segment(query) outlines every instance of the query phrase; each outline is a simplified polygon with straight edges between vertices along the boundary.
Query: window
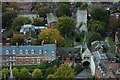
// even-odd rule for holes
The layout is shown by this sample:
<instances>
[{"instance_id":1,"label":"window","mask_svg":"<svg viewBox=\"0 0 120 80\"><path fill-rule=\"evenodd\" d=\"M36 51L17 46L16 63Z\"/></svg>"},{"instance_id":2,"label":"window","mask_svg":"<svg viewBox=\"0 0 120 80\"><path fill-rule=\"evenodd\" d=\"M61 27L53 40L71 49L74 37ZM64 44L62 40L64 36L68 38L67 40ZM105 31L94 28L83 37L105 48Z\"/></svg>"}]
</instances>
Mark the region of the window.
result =
<instances>
[{"instance_id":1,"label":"window","mask_svg":"<svg viewBox=\"0 0 120 80\"><path fill-rule=\"evenodd\" d=\"M33 58L31 63L34 63L34 59Z\"/></svg>"},{"instance_id":2,"label":"window","mask_svg":"<svg viewBox=\"0 0 120 80\"><path fill-rule=\"evenodd\" d=\"M42 54L42 50L39 50L39 54Z\"/></svg>"},{"instance_id":3,"label":"window","mask_svg":"<svg viewBox=\"0 0 120 80\"><path fill-rule=\"evenodd\" d=\"M6 54L9 54L9 50L6 50Z\"/></svg>"},{"instance_id":4,"label":"window","mask_svg":"<svg viewBox=\"0 0 120 80\"><path fill-rule=\"evenodd\" d=\"M26 63L30 62L29 61L27 57L26 59Z\"/></svg>"},{"instance_id":5,"label":"window","mask_svg":"<svg viewBox=\"0 0 120 80\"><path fill-rule=\"evenodd\" d=\"M34 50L32 48L31 53L34 54Z\"/></svg>"},{"instance_id":6,"label":"window","mask_svg":"<svg viewBox=\"0 0 120 80\"><path fill-rule=\"evenodd\" d=\"M54 50L52 50L52 53L54 53Z\"/></svg>"},{"instance_id":7,"label":"window","mask_svg":"<svg viewBox=\"0 0 120 80\"><path fill-rule=\"evenodd\" d=\"M54 57L54 54L52 54L52 57Z\"/></svg>"},{"instance_id":8,"label":"window","mask_svg":"<svg viewBox=\"0 0 120 80\"><path fill-rule=\"evenodd\" d=\"M28 54L28 50L26 50L26 54Z\"/></svg>"},{"instance_id":9,"label":"window","mask_svg":"<svg viewBox=\"0 0 120 80\"><path fill-rule=\"evenodd\" d=\"M24 51L20 50L20 54L23 54L23 52Z\"/></svg>"},{"instance_id":10,"label":"window","mask_svg":"<svg viewBox=\"0 0 120 80\"><path fill-rule=\"evenodd\" d=\"M40 59L38 57L37 62L38 63L40 63Z\"/></svg>"},{"instance_id":11,"label":"window","mask_svg":"<svg viewBox=\"0 0 120 80\"><path fill-rule=\"evenodd\" d=\"M47 50L45 50L45 53L47 53Z\"/></svg>"},{"instance_id":12,"label":"window","mask_svg":"<svg viewBox=\"0 0 120 80\"><path fill-rule=\"evenodd\" d=\"M13 50L13 54L15 54L15 50Z\"/></svg>"},{"instance_id":13,"label":"window","mask_svg":"<svg viewBox=\"0 0 120 80\"><path fill-rule=\"evenodd\" d=\"M22 63L22 59L20 59L20 63Z\"/></svg>"}]
</instances>

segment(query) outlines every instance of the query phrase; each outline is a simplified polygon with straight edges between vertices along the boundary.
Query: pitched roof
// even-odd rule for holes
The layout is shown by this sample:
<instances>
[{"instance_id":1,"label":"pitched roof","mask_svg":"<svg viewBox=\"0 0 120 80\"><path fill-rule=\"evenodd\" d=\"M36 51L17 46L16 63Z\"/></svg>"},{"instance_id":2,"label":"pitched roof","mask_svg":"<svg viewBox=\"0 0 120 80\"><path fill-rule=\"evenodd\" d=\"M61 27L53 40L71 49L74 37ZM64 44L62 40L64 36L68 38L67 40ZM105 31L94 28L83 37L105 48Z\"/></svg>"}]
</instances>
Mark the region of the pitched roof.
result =
<instances>
[{"instance_id":1,"label":"pitched roof","mask_svg":"<svg viewBox=\"0 0 120 80\"><path fill-rule=\"evenodd\" d=\"M1 48L0 48L2 52L0 55L32 55L34 52L34 55L39 54L40 54L40 51L43 52L41 54L56 54L56 45L54 44L46 44L42 46L17 46L19 47L15 46L12 46L8 47L4 46ZM13 51L15 51L15 54L13 54ZM54 52L55 53L52 52L53 50ZM7 51L8 53L9 54L6 53Z\"/></svg>"},{"instance_id":2,"label":"pitched roof","mask_svg":"<svg viewBox=\"0 0 120 80\"><path fill-rule=\"evenodd\" d=\"M80 50L78 48L66 47L68 48L60 47L62 48L57 48L57 56L62 57L73 57L80 56L78 57L82 56L80 54Z\"/></svg>"},{"instance_id":3,"label":"pitched roof","mask_svg":"<svg viewBox=\"0 0 120 80\"><path fill-rule=\"evenodd\" d=\"M55 14L51 13L47 14L47 22L49 23L53 22L57 22L58 20L57 16Z\"/></svg>"}]
</instances>

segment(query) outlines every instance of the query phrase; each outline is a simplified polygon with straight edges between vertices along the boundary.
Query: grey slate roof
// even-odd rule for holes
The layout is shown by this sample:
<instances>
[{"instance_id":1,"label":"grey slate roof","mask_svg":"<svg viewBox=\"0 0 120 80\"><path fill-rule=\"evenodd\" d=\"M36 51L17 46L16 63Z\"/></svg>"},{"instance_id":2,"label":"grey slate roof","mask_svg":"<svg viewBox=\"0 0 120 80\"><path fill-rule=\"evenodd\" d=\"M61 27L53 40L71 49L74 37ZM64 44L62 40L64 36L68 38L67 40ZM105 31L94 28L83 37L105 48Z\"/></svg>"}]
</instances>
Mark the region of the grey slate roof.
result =
<instances>
[{"instance_id":1,"label":"grey slate roof","mask_svg":"<svg viewBox=\"0 0 120 80\"><path fill-rule=\"evenodd\" d=\"M74 57L78 56L81 57L80 50L78 48L66 47L68 48L60 47L62 48L57 48L57 52L56 53L57 55L55 56L62 57Z\"/></svg>"},{"instance_id":2,"label":"grey slate roof","mask_svg":"<svg viewBox=\"0 0 120 80\"><path fill-rule=\"evenodd\" d=\"M35 55L40 54L40 50L41 50L42 53L41 54L46 54L45 55L52 54L56 54L56 45L54 44L46 44L42 46L20 46L16 47L18 46L12 46L8 47L2 46L4 47L0 48L1 51L2 49L2 54L0 54L0 55ZM9 52L9 54L6 54L7 49ZM13 54L13 50L15 50L15 54ZM54 53L52 53L53 51L54 49ZM28 54L27 52L28 50ZM46 50L46 53L45 52ZM21 53L22 51L22 54Z\"/></svg>"},{"instance_id":3,"label":"grey slate roof","mask_svg":"<svg viewBox=\"0 0 120 80\"><path fill-rule=\"evenodd\" d=\"M51 13L47 14L47 22L49 23L53 22L57 22L58 20L57 16L55 14Z\"/></svg>"}]
</instances>

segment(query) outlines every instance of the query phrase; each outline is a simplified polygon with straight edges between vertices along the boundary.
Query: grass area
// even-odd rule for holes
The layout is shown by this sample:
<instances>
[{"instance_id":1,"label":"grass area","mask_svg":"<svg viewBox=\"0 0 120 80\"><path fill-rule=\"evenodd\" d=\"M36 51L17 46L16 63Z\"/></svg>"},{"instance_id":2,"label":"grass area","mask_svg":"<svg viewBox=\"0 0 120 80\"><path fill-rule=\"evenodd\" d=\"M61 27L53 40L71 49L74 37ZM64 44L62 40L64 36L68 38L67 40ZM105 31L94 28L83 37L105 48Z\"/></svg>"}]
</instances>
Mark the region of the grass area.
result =
<instances>
[{"instance_id":1,"label":"grass area","mask_svg":"<svg viewBox=\"0 0 120 80\"><path fill-rule=\"evenodd\" d=\"M63 47L71 47L71 46L73 43L74 42L69 39L65 39L65 46Z\"/></svg>"},{"instance_id":2,"label":"grass area","mask_svg":"<svg viewBox=\"0 0 120 80\"><path fill-rule=\"evenodd\" d=\"M111 53L115 53L115 44L112 38L109 38L108 41L111 47L110 46L110 51Z\"/></svg>"}]
</instances>

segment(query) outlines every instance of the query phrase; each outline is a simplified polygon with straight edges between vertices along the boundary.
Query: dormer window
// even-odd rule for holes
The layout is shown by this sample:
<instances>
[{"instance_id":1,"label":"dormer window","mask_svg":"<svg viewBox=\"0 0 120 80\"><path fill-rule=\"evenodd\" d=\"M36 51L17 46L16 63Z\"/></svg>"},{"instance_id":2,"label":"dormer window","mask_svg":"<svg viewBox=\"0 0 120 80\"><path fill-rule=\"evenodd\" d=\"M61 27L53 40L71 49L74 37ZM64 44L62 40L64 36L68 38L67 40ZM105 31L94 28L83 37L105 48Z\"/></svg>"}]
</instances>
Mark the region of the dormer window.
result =
<instances>
[{"instance_id":1,"label":"dormer window","mask_svg":"<svg viewBox=\"0 0 120 80\"><path fill-rule=\"evenodd\" d=\"M54 57L54 54L52 54L52 57Z\"/></svg>"},{"instance_id":2,"label":"dormer window","mask_svg":"<svg viewBox=\"0 0 120 80\"><path fill-rule=\"evenodd\" d=\"M34 50L32 48L31 53L34 54Z\"/></svg>"},{"instance_id":3,"label":"dormer window","mask_svg":"<svg viewBox=\"0 0 120 80\"><path fill-rule=\"evenodd\" d=\"M54 53L54 50L52 50L52 53Z\"/></svg>"},{"instance_id":4,"label":"dormer window","mask_svg":"<svg viewBox=\"0 0 120 80\"><path fill-rule=\"evenodd\" d=\"M23 54L23 52L24 51L20 50L20 54Z\"/></svg>"},{"instance_id":5,"label":"dormer window","mask_svg":"<svg viewBox=\"0 0 120 80\"><path fill-rule=\"evenodd\" d=\"M39 54L42 54L42 50L39 50Z\"/></svg>"},{"instance_id":6,"label":"dormer window","mask_svg":"<svg viewBox=\"0 0 120 80\"><path fill-rule=\"evenodd\" d=\"M47 53L47 50L45 50L45 53Z\"/></svg>"},{"instance_id":7,"label":"dormer window","mask_svg":"<svg viewBox=\"0 0 120 80\"><path fill-rule=\"evenodd\" d=\"M9 54L9 50L6 50L6 54Z\"/></svg>"},{"instance_id":8,"label":"dormer window","mask_svg":"<svg viewBox=\"0 0 120 80\"><path fill-rule=\"evenodd\" d=\"M27 53L25 54L28 54L28 50L24 51Z\"/></svg>"},{"instance_id":9,"label":"dormer window","mask_svg":"<svg viewBox=\"0 0 120 80\"><path fill-rule=\"evenodd\" d=\"M15 50L13 50L13 54L15 54Z\"/></svg>"}]
</instances>

